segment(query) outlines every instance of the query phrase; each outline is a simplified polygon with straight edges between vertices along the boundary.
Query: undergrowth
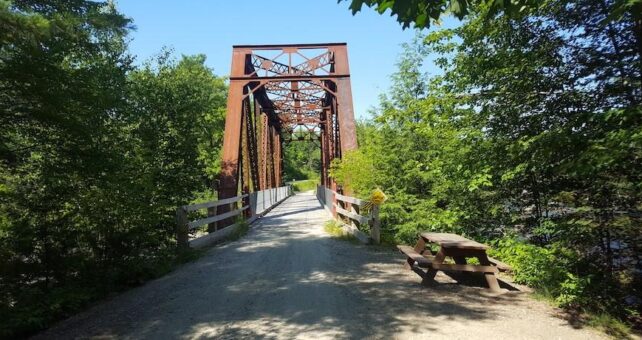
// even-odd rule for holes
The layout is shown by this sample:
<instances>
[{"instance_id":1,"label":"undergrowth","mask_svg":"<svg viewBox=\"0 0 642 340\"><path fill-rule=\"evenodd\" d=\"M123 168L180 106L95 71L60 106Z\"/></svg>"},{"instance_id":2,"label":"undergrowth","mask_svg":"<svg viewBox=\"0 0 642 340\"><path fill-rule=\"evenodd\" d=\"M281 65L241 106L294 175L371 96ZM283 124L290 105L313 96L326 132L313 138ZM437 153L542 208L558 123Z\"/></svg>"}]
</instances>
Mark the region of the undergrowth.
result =
<instances>
[{"instance_id":1,"label":"undergrowth","mask_svg":"<svg viewBox=\"0 0 642 340\"><path fill-rule=\"evenodd\" d=\"M226 241L234 241L239 239L247 234L249 230L249 223L243 220L240 220L236 222L236 227L234 231L232 231L226 239Z\"/></svg>"},{"instance_id":2,"label":"undergrowth","mask_svg":"<svg viewBox=\"0 0 642 340\"><path fill-rule=\"evenodd\" d=\"M633 331L633 326L639 318L639 313L634 307L618 303L625 298L612 288L616 284L603 277L597 277L599 271L587 263L577 259L576 255L566 247L555 243L545 247L520 241L513 238L504 238L499 240L492 241L493 247L488 254L511 265L513 269L512 274L516 283L524 284L534 289L534 297L563 309L570 318L576 323L596 328L618 339L628 339Z\"/></svg>"},{"instance_id":3,"label":"undergrowth","mask_svg":"<svg viewBox=\"0 0 642 340\"><path fill-rule=\"evenodd\" d=\"M324 226L324 230L334 238L335 238L353 243L360 243L354 236L350 234L345 232L342 227L341 223L334 220L328 220Z\"/></svg>"},{"instance_id":4,"label":"undergrowth","mask_svg":"<svg viewBox=\"0 0 642 340\"><path fill-rule=\"evenodd\" d=\"M587 316L586 324L590 326L600 330L609 335L617 339L632 339L631 335L632 331L630 326L614 317L606 313L599 314L593 314Z\"/></svg>"}]
</instances>

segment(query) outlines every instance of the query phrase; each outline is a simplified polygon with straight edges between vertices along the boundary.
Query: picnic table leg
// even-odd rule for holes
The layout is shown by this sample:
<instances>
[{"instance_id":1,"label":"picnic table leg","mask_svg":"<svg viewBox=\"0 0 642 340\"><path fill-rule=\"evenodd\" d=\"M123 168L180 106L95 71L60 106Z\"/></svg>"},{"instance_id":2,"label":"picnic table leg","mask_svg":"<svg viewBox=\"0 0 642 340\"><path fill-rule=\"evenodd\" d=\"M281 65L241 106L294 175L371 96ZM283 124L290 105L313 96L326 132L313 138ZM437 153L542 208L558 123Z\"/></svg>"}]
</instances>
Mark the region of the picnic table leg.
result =
<instances>
[{"instance_id":1,"label":"picnic table leg","mask_svg":"<svg viewBox=\"0 0 642 340\"><path fill-rule=\"evenodd\" d=\"M449 274L452 277L459 282L462 278L468 278L470 277L472 273L468 272L458 272ZM456 264L464 265L468 264L465 256L452 256L453 259Z\"/></svg>"},{"instance_id":2,"label":"picnic table leg","mask_svg":"<svg viewBox=\"0 0 642 340\"><path fill-rule=\"evenodd\" d=\"M432 268L428 268L423 278L422 283L423 284L427 284L433 282L435 277L438 271ZM442 249L440 249L437 253L432 261L432 263L436 263L440 264L444 261L445 257L445 255Z\"/></svg>"},{"instance_id":3,"label":"picnic table leg","mask_svg":"<svg viewBox=\"0 0 642 340\"><path fill-rule=\"evenodd\" d=\"M501 291L496 275L492 272L485 272L484 275L489 287L491 291L497 292ZM478 256L478 259L480 263L480 265L486 266L490 266L492 265L489 260L486 254L485 253L483 254Z\"/></svg>"}]
</instances>

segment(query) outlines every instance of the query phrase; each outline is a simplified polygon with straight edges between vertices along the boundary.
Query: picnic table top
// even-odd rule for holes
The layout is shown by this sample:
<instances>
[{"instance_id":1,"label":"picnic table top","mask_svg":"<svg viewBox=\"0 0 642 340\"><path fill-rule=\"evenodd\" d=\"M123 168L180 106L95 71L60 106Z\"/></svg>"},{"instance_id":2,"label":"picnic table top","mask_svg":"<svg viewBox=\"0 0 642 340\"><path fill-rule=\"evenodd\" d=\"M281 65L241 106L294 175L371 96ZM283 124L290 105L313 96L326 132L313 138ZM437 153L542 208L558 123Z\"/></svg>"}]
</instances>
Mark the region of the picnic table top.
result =
<instances>
[{"instance_id":1,"label":"picnic table top","mask_svg":"<svg viewBox=\"0 0 642 340\"><path fill-rule=\"evenodd\" d=\"M490 248L489 246L479 243L456 234L448 233L443 233L425 232L420 234L422 238L429 242L435 243L443 247L449 248L472 249L485 250Z\"/></svg>"}]
</instances>

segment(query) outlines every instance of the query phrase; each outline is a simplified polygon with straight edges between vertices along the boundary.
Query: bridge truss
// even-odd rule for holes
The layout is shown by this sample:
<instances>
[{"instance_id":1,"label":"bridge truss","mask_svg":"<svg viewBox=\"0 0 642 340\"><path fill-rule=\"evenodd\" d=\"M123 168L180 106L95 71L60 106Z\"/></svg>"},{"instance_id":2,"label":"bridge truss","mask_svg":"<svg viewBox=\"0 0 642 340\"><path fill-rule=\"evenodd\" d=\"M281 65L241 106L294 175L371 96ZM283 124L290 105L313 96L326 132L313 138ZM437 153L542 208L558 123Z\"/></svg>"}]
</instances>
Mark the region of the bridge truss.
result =
<instances>
[{"instance_id":1,"label":"bridge truss","mask_svg":"<svg viewBox=\"0 0 642 340\"><path fill-rule=\"evenodd\" d=\"M279 187L282 183L283 159L283 147L292 141L311 140L321 148L321 183L327 187L333 186L328 174L330 163L335 158L340 158L343 152L357 148L347 50L345 42L324 44L276 45L241 45L233 47L232 60L222 160L222 168L219 185L219 199L233 197L239 194Z\"/></svg>"}]
</instances>

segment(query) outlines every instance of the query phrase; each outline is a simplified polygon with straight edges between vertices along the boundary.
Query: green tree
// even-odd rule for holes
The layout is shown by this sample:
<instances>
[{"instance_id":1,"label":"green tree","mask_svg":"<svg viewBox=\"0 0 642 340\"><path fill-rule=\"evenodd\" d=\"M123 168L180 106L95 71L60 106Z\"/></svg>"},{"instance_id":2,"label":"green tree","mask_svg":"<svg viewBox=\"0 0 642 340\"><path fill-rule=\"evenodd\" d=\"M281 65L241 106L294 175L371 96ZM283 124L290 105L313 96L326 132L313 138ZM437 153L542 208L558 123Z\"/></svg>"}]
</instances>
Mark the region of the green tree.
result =
<instances>
[{"instance_id":1,"label":"green tree","mask_svg":"<svg viewBox=\"0 0 642 340\"><path fill-rule=\"evenodd\" d=\"M440 20L443 15L451 14L460 19L468 15L475 6L483 6L488 8L486 15L497 15L501 13L506 13L512 16L523 15L551 2L546 1L526 0L499 1L495 0L438 0L434 1L412 0L338 0L338 2L350 1L350 9L354 15L360 11L364 5L374 8L380 15L389 10L392 15L396 15L399 22L405 29L412 24L417 28L427 28ZM639 21L642 17L642 0L618 0L613 3L608 19L618 19L626 13L633 14ZM568 3L572 5L572 1L562 1L561 4Z\"/></svg>"},{"instance_id":2,"label":"green tree","mask_svg":"<svg viewBox=\"0 0 642 340\"><path fill-rule=\"evenodd\" d=\"M124 90L131 59L125 51L124 37L129 28L129 20L115 11L114 6L88 1L51 1L46 4L28 1L2 2L0 6L1 29L0 38L0 156L0 224L0 290L0 334L22 331L42 325L86 297L86 289L72 289L81 280L76 273L89 270L87 258L98 264L106 259L105 239L88 236L96 233L107 235L99 228L111 222L113 215L92 213L108 211L109 204L118 200L117 193L103 195L105 188L124 180L119 161L122 141L118 126L126 107ZM89 253L83 250L94 247L95 252Z\"/></svg>"},{"instance_id":3,"label":"green tree","mask_svg":"<svg viewBox=\"0 0 642 340\"><path fill-rule=\"evenodd\" d=\"M618 1L580 0L560 2L546 2L524 16L503 15L484 2L472 4L462 25L454 29L441 29L427 35L422 46L408 46L403 54L389 94L385 96L371 123L364 124L360 130L360 155L348 157L336 166L336 172L359 170L362 159L372 163L378 174L371 181L389 195L389 199L382 208L383 232L398 241L411 243L421 229L453 231L496 243L499 255L515 264L517 278L523 282L545 289L564 304L598 312L607 311L621 317L635 317L634 306L621 308L627 295L639 295L640 277L635 272L640 263L641 155L640 131L642 94L639 43L639 21L636 14L624 12L614 21L611 15L622 4ZM443 74L432 78L424 85L415 83L405 86L397 79L413 79L417 72L403 66L408 55L416 55L416 51L434 54ZM524 262L545 263L554 257L557 262L549 271L533 272L534 267ZM404 95L416 87L426 88L425 95L413 97ZM402 106L388 98L409 98ZM355 186L355 190L364 194L373 188ZM352 177L359 177L366 174L352 172Z\"/></svg>"},{"instance_id":4,"label":"green tree","mask_svg":"<svg viewBox=\"0 0 642 340\"><path fill-rule=\"evenodd\" d=\"M205 56L199 55L191 57L185 56L178 62L171 60L169 51L164 51L154 63L148 63L142 68L131 73L130 77L131 95L134 110L130 118L135 125L133 131L142 143L138 150L151 186L147 192L152 195L148 199L156 204L161 215L173 214L175 207L185 203L185 199L197 192L211 190L213 182L220 171L220 150L224 127L224 114L227 88L223 79L214 75L211 69L205 66Z\"/></svg>"},{"instance_id":5,"label":"green tree","mask_svg":"<svg viewBox=\"0 0 642 340\"><path fill-rule=\"evenodd\" d=\"M211 194L211 182L218 169L217 162L222 132L226 84L205 66L203 56L184 57L177 63L163 56L159 62L136 69L127 51L126 38L131 21L117 11L112 3L77 0L55 0L44 3L37 1L0 1L0 198L0 337L24 335L76 311L88 302L115 290L139 283L162 272L174 258L173 211L176 206Z\"/></svg>"},{"instance_id":6,"label":"green tree","mask_svg":"<svg viewBox=\"0 0 642 340\"><path fill-rule=\"evenodd\" d=\"M298 140L298 137L305 138L315 137L306 132L295 131L292 136L292 141L283 145L284 180L287 181L291 180L316 179L320 178L321 164L320 158L321 156L320 146L317 142L306 140Z\"/></svg>"}]
</instances>

